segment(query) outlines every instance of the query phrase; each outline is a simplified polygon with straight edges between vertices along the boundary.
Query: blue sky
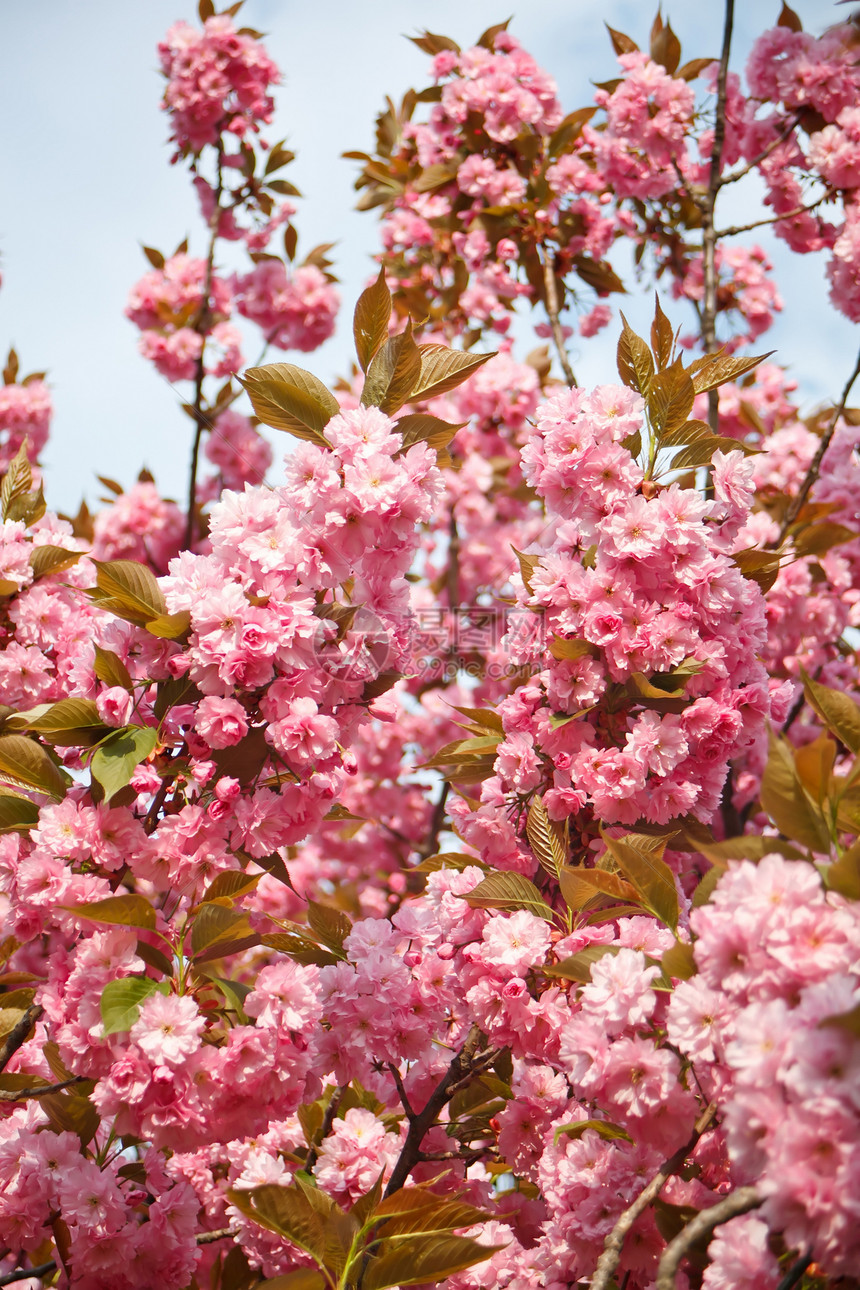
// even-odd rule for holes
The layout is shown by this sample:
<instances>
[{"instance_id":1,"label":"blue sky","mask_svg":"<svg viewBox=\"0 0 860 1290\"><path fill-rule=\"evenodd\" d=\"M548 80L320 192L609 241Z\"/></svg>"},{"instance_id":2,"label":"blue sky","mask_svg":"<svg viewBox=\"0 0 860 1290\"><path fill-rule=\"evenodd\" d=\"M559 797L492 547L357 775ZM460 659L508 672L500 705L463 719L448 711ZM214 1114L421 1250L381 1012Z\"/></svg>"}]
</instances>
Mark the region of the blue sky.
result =
<instances>
[{"instance_id":1,"label":"blue sky","mask_svg":"<svg viewBox=\"0 0 860 1290\"><path fill-rule=\"evenodd\" d=\"M136 353L137 332L122 316L128 289L146 269L140 242L171 251L187 234L192 252L202 253L205 236L184 170L170 166L155 46L171 21L196 17L187 0L83 0L39 0L39 4L4 6L0 68L8 108L0 149L4 179L0 216L3 287L0 291L0 347L15 342L24 370L48 369L55 405L53 432L45 453L47 497L53 509L74 510L84 494L92 504L99 494L96 472L130 485L143 463L152 469L165 495L184 496L191 424L177 406L180 397ZM353 212L355 164L339 159L343 150L370 148L374 117L386 93L397 99L410 84L425 85L427 58L403 37L427 26L467 44L510 12L499 0L378 0L367 6L350 0L248 0L242 21L267 33L267 46L284 73L272 137L286 137L299 157L287 173L306 196L296 217L301 249L332 240L344 304L339 332L322 350L298 360L327 381L347 369L352 356L350 324L353 301L367 279L376 239L375 216ZM590 101L590 81L613 76L614 63L603 20L646 43L654 9L640 0L519 0L510 29L555 77L567 111ZM857 329L835 315L827 303L822 257L794 257L765 236L761 240L783 269L778 278L787 310L767 341L800 382L808 405L840 390L856 354ZM722 6L683 0L667 10L687 57L719 54ZM776 21L780 0L753 0L738 7L735 68L758 30ZM579 378L594 383L614 380L614 330L578 355ZM818 0L796 0L795 7L809 30L817 31L846 13ZM631 321L651 309L631 304Z\"/></svg>"}]
</instances>

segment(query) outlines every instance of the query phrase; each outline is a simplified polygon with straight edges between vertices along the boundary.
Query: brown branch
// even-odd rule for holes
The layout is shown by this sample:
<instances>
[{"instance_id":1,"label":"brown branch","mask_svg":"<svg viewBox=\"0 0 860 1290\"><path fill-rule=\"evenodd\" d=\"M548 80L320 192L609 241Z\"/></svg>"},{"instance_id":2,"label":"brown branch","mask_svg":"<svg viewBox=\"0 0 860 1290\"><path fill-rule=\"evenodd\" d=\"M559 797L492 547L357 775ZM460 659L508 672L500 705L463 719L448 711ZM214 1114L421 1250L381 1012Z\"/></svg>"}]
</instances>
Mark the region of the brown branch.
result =
<instances>
[{"instance_id":1,"label":"brown branch","mask_svg":"<svg viewBox=\"0 0 860 1290\"><path fill-rule=\"evenodd\" d=\"M435 803L431 823L430 831L425 841L417 851L422 860L436 853L438 847L439 837L445 819L447 799L450 791L450 784L445 780L442 785L439 797Z\"/></svg>"},{"instance_id":2,"label":"brown branch","mask_svg":"<svg viewBox=\"0 0 860 1290\"><path fill-rule=\"evenodd\" d=\"M702 211L703 240L702 244L704 285L702 315L702 338L706 354L717 350L716 333L717 295L716 255L717 235L714 220L716 200L720 185L720 173L726 130L727 83L734 13L734 0L726 0L723 43L717 83L717 99L713 146L707 191ZM708 421L712 432L719 433L719 398L717 389L708 391Z\"/></svg>"},{"instance_id":3,"label":"brown branch","mask_svg":"<svg viewBox=\"0 0 860 1290\"><path fill-rule=\"evenodd\" d=\"M201 351L196 361L193 411L195 430L190 467L187 517L184 544L190 551L193 542L197 488L197 474L200 448L203 432L207 426L208 418L203 408L203 386L205 375L205 354L206 336L211 324L210 301L214 268L214 258L222 209L220 203L223 190L222 166L223 150L219 142L217 162L217 182L214 207L209 220L210 236L207 257L202 301L193 329L201 338Z\"/></svg>"},{"instance_id":4,"label":"brown branch","mask_svg":"<svg viewBox=\"0 0 860 1290\"><path fill-rule=\"evenodd\" d=\"M52 1085L24 1089L16 1091L0 1090L0 1101L14 1102L32 1098L36 1098L61 1091L69 1087L86 1081L87 1077L81 1076L74 1076L66 1080Z\"/></svg>"},{"instance_id":5,"label":"brown branch","mask_svg":"<svg viewBox=\"0 0 860 1290\"><path fill-rule=\"evenodd\" d=\"M798 116L792 115L778 135L774 137L766 147L739 170L721 177L720 182L721 187L738 181L743 178L770 156L777 147L787 139L798 124Z\"/></svg>"},{"instance_id":6,"label":"brown branch","mask_svg":"<svg viewBox=\"0 0 860 1290\"><path fill-rule=\"evenodd\" d=\"M716 1103L712 1102L698 1119L693 1129L690 1139L669 1158L627 1209L622 1212L612 1230L607 1237L591 1283L591 1290L608 1290L621 1256L625 1239L639 1217L656 1199L669 1177L680 1169L702 1135L710 1125L716 1112Z\"/></svg>"},{"instance_id":7,"label":"brown branch","mask_svg":"<svg viewBox=\"0 0 860 1290\"><path fill-rule=\"evenodd\" d=\"M860 354L859 352L854 368L843 390L839 405L835 408L815 455L807 471L800 489L789 506L778 538L775 544L776 549L781 547L790 528L796 519L806 501L811 490L818 477L821 464L833 437L839 419L844 413L851 390L860 373Z\"/></svg>"},{"instance_id":8,"label":"brown branch","mask_svg":"<svg viewBox=\"0 0 860 1290\"><path fill-rule=\"evenodd\" d=\"M30 1031L43 1014L43 1008L39 1005L31 1004L26 1010L21 1018L7 1034L0 1048L0 1071L4 1070L12 1056L27 1041Z\"/></svg>"},{"instance_id":9,"label":"brown branch","mask_svg":"<svg viewBox=\"0 0 860 1290\"><path fill-rule=\"evenodd\" d=\"M345 1091L345 1086L337 1086L333 1091L328 1104L325 1110L319 1133L319 1144L328 1136ZM311 1144L304 1165L304 1170L309 1173L316 1162L318 1151L317 1145Z\"/></svg>"},{"instance_id":10,"label":"brown branch","mask_svg":"<svg viewBox=\"0 0 860 1290\"><path fill-rule=\"evenodd\" d=\"M450 1063L445 1073L431 1094L424 1108L419 1113L411 1112L405 1107L409 1127L403 1147L393 1170L384 1194L386 1197L401 1189L407 1180L411 1171L421 1158L421 1145L425 1136L434 1125L439 1114L464 1080L471 1077L481 1038L480 1028L473 1024L464 1043Z\"/></svg>"},{"instance_id":11,"label":"brown branch","mask_svg":"<svg viewBox=\"0 0 860 1290\"><path fill-rule=\"evenodd\" d=\"M237 1237L239 1234L238 1230L230 1228L226 1228L197 1234L196 1243L199 1246L214 1243L222 1239Z\"/></svg>"},{"instance_id":12,"label":"brown branch","mask_svg":"<svg viewBox=\"0 0 860 1290\"><path fill-rule=\"evenodd\" d=\"M786 213L754 221L744 225L730 227L717 231L714 236L718 239L737 235L793 218L801 214L810 212L833 196L835 190L828 188L824 194L808 205L801 205Z\"/></svg>"},{"instance_id":13,"label":"brown branch","mask_svg":"<svg viewBox=\"0 0 860 1290\"><path fill-rule=\"evenodd\" d=\"M560 318L560 307L555 270L554 258L547 251L544 267L545 307L550 324L554 344L565 379L569 387L574 387L578 384L567 354Z\"/></svg>"},{"instance_id":14,"label":"brown branch","mask_svg":"<svg viewBox=\"0 0 860 1290\"><path fill-rule=\"evenodd\" d=\"M807 1249L786 1273L777 1286L777 1290L792 1290L798 1283L813 1260L813 1250Z\"/></svg>"},{"instance_id":15,"label":"brown branch","mask_svg":"<svg viewBox=\"0 0 860 1290\"><path fill-rule=\"evenodd\" d=\"M711 1233L718 1225L760 1206L764 1201L754 1187L749 1186L738 1189L713 1206L697 1214L667 1246L660 1261L654 1290L674 1290L676 1275L683 1259L690 1247L703 1237Z\"/></svg>"}]
</instances>

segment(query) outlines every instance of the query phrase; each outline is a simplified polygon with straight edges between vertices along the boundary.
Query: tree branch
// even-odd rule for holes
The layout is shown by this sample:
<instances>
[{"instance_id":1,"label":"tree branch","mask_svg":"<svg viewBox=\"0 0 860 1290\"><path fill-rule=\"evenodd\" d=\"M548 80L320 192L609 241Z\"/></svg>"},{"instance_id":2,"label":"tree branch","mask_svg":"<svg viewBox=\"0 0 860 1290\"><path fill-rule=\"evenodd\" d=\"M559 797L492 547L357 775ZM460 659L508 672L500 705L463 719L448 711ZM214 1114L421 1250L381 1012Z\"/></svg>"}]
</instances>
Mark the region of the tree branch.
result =
<instances>
[{"instance_id":1,"label":"tree branch","mask_svg":"<svg viewBox=\"0 0 860 1290\"><path fill-rule=\"evenodd\" d=\"M223 1239L236 1237L240 1233L235 1229L227 1228L200 1233L196 1237L196 1244L200 1246L213 1243Z\"/></svg>"},{"instance_id":2,"label":"tree branch","mask_svg":"<svg viewBox=\"0 0 860 1290\"><path fill-rule=\"evenodd\" d=\"M10 1273L0 1276L0 1286L5 1286L23 1280L35 1277L41 1278L57 1270L57 1263L52 1260L28 1269L18 1269Z\"/></svg>"},{"instance_id":3,"label":"tree branch","mask_svg":"<svg viewBox=\"0 0 860 1290\"><path fill-rule=\"evenodd\" d=\"M812 1261L813 1253L809 1248L788 1270L786 1274L779 1283L776 1290L792 1290L799 1282Z\"/></svg>"},{"instance_id":4,"label":"tree branch","mask_svg":"<svg viewBox=\"0 0 860 1290\"><path fill-rule=\"evenodd\" d=\"M481 1038L480 1028L473 1024L462 1047L456 1054L422 1110L417 1113L407 1114L409 1129L402 1149L383 1195L389 1196L403 1187L412 1169L421 1160L421 1144L428 1131L433 1127L439 1114L463 1080L471 1076Z\"/></svg>"},{"instance_id":5,"label":"tree branch","mask_svg":"<svg viewBox=\"0 0 860 1290\"><path fill-rule=\"evenodd\" d=\"M720 182L721 187L738 181L743 178L770 156L777 147L788 138L798 123L797 115L792 115L778 135L774 137L766 147L739 170L721 177Z\"/></svg>"},{"instance_id":6,"label":"tree branch","mask_svg":"<svg viewBox=\"0 0 860 1290\"><path fill-rule=\"evenodd\" d=\"M4 1070L9 1061L14 1054L26 1041L30 1031L43 1014L43 1008L39 1005L31 1004L26 1010L21 1018L7 1034L0 1048L0 1071Z\"/></svg>"},{"instance_id":7,"label":"tree branch","mask_svg":"<svg viewBox=\"0 0 860 1290\"><path fill-rule=\"evenodd\" d=\"M545 307L550 324L553 340L566 383L572 388L578 384L567 354L560 318L560 301L559 303L554 257L547 251L544 266Z\"/></svg>"},{"instance_id":8,"label":"tree branch","mask_svg":"<svg viewBox=\"0 0 860 1290\"><path fill-rule=\"evenodd\" d=\"M806 501L811 490L818 477L821 464L833 437L839 419L844 413L851 390L860 373L860 354L859 352L854 368L843 390L839 405L835 408L815 455L807 471L800 489L789 506L778 538L775 544L775 549L781 547L790 528L796 519Z\"/></svg>"},{"instance_id":9,"label":"tree branch","mask_svg":"<svg viewBox=\"0 0 860 1290\"><path fill-rule=\"evenodd\" d=\"M193 327L201 339L201 350L196 362L193 414L195 422L195 432L192 450L189 481L187 517L184 544L186 549L191 549L194 536L198 464L200 447L203 433L209 420L203 409L203 386L205 375L205 354L206 336L211 323L210 304L215 252L221 215L220 203L223 190L222 165L223 149L219 142L217 162L217 182L214 207L209 221L210 236L201 306Z\"/></svg>"},{"instance_id":10,"label":"tree branch","mask_svg":"<svg viewBox=\"0 0 860 1290\"><path fill-rule=\"evenodd\" d=\"M763 1200L754 1187L742 1187L729 1195L715 1205L697 1214L669 1244L664 1252L659 1265L655 1290L674 1290L676 1274L685 1255L691 1246L714 1230L718 1225L760 1206Z\"/></svg>"},{"instance_id":11,"label":"tree branch","mask_svg":"<svg viewBox=\"0 0 860 1290\"><path fill-rule=\"evenodd\" d=\"M726 0L723 42L717 84L717 99L713 146L707 191L702 211L703 243L702 242L704 288L702 314L702 337L706 353L713 353L717 349L716 336L717 295L716 248L718 235L715 228L714 218L717 195L720 187L720 175L726 128L727 82L733 24L734 0ZM719 397L717 388L708 392L708 419L711 430L716 434L719 426Z\"/></svg>"},{"instance_id":12,"label":"tree branch","mask_svg":"<svg viewBox=\"0 0 860 1290\"><path fill-rule=\"evenodd\" d=\"M61 1091L71 1086L85 1082L87 1077L81 1076L74 1076L64 1081L50 1085L24 1089L16 1091L0 1090L0 1101L16 1102L51 1094Z\"/></svg>"},{"instance_id":13,"label":"tree branch","mask_svg":"<svg viewBox=\"0 0 860 1290\"><path fill-rule=\"evenodd\" d=\"M833 196L834 192L833 188L828 188L826 192L815 201L807 205L801 205L786 213L754 221L745 225L733 226L717 231L714 236L718 239L733 236L796 217L798 215L810 212Z\"/></svg>"},{"instance_id":14,"label":"tree branch","mask_svg":"<svg viewBox=\"0 0 860 1290\"><path fill-rule=\"evenodd\" d=\"M622 1252L625 1239L639 1217L656 1199L669 1177L680 1169L702 1135L710 1125L716 1112L716 1103L712 1102L698 1119L693 1129L690 1139L669 1158L627 1209L622 1212L612 1230L607 1237L591 1283L591 1290L607 1290L611 1284Z\"/></svg>"}]
</instances>

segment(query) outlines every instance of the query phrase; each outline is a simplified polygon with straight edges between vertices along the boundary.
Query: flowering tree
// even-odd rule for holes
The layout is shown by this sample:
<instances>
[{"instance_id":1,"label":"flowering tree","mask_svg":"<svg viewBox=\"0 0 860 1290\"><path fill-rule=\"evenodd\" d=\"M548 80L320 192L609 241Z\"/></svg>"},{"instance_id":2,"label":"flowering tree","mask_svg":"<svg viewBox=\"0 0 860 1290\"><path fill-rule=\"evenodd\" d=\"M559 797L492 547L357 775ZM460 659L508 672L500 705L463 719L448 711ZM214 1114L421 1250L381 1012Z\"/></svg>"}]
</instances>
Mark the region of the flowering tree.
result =
<instances>
[{"instance_id":1,"label":"flowering tree","mask_svg":"<svg viewBox=\"0 0 860 1290\"><path fill-rule=\"evenodd\" d=\"M430 31L415 39L432 60L432 85L379 117L376 155L358 153L360 204L381 214L380 267L354 308L355 368L334 387L268 350L311 352L332 332L338 303L325 244L299 259L288 150L265 139L278 74L257 34L202 0L199 28L177 23L159 47L175 161L189 167L207 232L202 256L155 251L127 303L145 358L186 389L192 460L184 506L163 499L149 473L96 514L48 512L37 467L52 409L43 373L22 378L10 352L0 393L3 646L0 656L0 862L3 926L0 1008L0 1283L96 1290L374 1290L402 1286L749 1290L856 1286L860 1237L860 960L860 712L853 630L860 626L860 412L848 405L860 358L836 401L803 419L786 372L748 351L781 306L764 251L738 238L767 223L798 253L827 248L833 306L860 318L858 61L852 24L810 37L788 7L755 44L743 81L731 70L732 0L720 62L683 58L677 37L658 15L647 50L610 29L620 74L567 114L553 84L502 23L467 50ZM579 388L566 346L577 319L581 337L616 326L618 383ZM632 247L636 280L659 293L647 338L612 311L623 247ZM723 190L763 178L768 212L742 228L722 223ZM547 343L518 360L508 331L516 313ZM293 436L279 473L259 423ZM247 367L237 315L259 330L259 360ZM251 261L228 269L226 242Z\"/></svg>"}]
</instances>

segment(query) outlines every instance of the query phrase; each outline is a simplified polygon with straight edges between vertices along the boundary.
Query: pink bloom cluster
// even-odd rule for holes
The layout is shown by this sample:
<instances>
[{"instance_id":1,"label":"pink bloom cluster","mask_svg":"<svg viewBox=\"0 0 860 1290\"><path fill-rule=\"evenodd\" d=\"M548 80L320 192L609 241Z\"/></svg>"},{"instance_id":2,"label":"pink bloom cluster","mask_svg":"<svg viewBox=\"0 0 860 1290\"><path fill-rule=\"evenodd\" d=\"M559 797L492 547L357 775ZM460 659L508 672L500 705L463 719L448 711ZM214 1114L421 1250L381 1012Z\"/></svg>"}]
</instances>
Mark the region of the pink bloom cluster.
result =
<instances>
[{"instance_id":1,"label":"pink bloom cluster","mask_svg":"<svg viewBox=\"0 0 860 1290\"><path fill-rule=\"evenodd\" d=\"M281 260L267 259L258 263L252 271L235 279L236 306L240 314L254 322L263 332L269 342L281 349L295 349L307 352L316 348L332 335L340 302L338 293L319 268L311 264L294 269L289 276Z\"/></svg>"},{"instance_id":2,"label":"pink bloom cluster","mask_svg":"<svg viewBox=\"0 0 860 1290\"><path fill-rule=\"evenodd\" d=\"M177 156L198 153L207 145L214 144L225 129L240 138L271 120L273 109L270 87L280 81L280 72L257 39L237 31L227 14L207 18L201 32L180 21L170 28L158 49L162 71L167 79L163 106L172 119L172 140L177 146Z\"/></svg>"},{"instance_id":3,"label":"pink bloom cluster","mask_svg":"<svg viewBox=\"0 0 860 1290\"><path fill-rule=\"evenodd\" d=\"M47 386L42 379L31 379L20 384L12 383L0 386L0 470L4 473L26 439L28 456L34 463L48 438L52 407L51 397Z\"/></svg>"}]
</instances>

